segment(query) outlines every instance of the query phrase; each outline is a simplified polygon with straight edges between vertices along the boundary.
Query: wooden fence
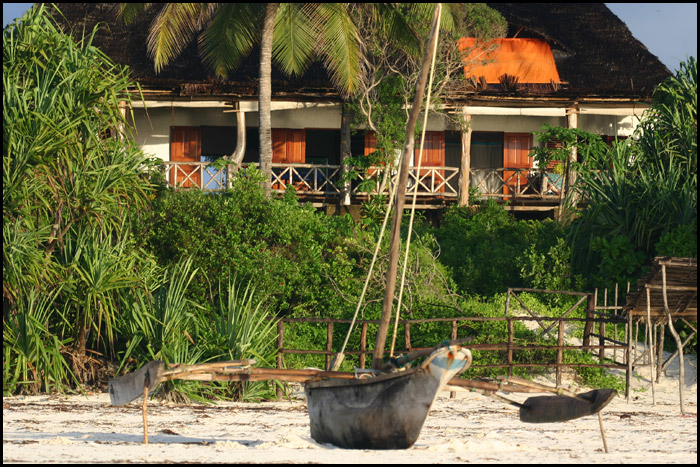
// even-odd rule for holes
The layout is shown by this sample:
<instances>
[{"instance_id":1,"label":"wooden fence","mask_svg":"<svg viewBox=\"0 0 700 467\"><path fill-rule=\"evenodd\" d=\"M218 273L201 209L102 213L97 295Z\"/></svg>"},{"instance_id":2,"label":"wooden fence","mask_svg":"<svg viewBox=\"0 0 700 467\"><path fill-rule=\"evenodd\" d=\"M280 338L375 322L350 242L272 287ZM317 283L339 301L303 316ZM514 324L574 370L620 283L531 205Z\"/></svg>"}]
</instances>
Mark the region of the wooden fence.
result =
<instances>
[{"instance_id":1,"label":"wooden fence","mask_svg":"<svg viewBox=\"0 0 700 467\"><path fill-rule=\"evenodd\" d=\"M488 321L504 323L507 333L507 341L498 343L467 344L470 350L484 352L501 352L505 357L500 363L482 364L475 361L471 368L505 368L511 377L515 368L530 367L555 367L557 374L557 385L561 384L561 373L564 368L583 367L617 368L626 369L626 364L613 361L609 363L601 359L599 363L564 363L564 350L577 350L593 352L604 355L607 350L627 349L627 344L602 338L597 345L592 345L589 338L594 335L591 331L596 323L603 330L606 324L625 324L625 319L613 316L604 316L589 306L586 318L577 318L565 317L571 310L558 317L530 316L508 316L509 307L504 317L463 317L416 319L399 320L399 329L403 329L405 347L396 353L404 353L423 348L412 346L411 328L420 324L441 322L450 323L451 333L442 337L446 340L458 338L458 329L460 325L471 322L484 322ZM312 318L288 318L278 322L278 368L284 368L284 356L292 354L319 355L325 356L326 369L337 352L334 348L334 327L338 324L350 324L352 320L346 319ZM285 326L292 323L326 324L326 344L324 349L294 349L285 347ZM545 334L553 329L557 330L556 344L528 343L516 343L515 322L534 322L538 323L543 329ZM373 352L367 345L368 326L380 322L376 320L358 320L356 324L360 330L360 342L359 349L344 351L348 355L359 355L359 368L365 368L367 355ZM582 345L569 345L564 340L566 323L585 322L585 329L589 331ZM514 357L515 351L548 350L556 351L556 356L553 361L529 362L518 362ZM531 289L509 289L509 297L516 292L528 291ZM582 294L587 301L587 305L591 305L590 294ZM552 323L548 326L543 325L548 322Z\"/></svg>"}]
</instances>

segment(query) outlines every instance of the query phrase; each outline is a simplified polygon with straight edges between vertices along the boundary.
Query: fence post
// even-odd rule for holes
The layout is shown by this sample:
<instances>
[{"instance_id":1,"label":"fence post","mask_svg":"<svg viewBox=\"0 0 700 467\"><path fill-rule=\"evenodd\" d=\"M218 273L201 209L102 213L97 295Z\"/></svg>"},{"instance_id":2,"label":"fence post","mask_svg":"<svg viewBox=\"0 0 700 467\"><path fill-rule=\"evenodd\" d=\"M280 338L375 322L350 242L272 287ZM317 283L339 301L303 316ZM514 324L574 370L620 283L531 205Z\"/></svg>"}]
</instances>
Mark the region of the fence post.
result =
<instances>
[{"instance_id":1,"label":"fence post","mask_svg":"<svg viewBox=\"0 0 700 467\"><path fill-rule=\"evenodd\" d=\"M331 356L332 352L333 334L333 329L334 325L333 321L328 321L327 335L326 356L325 355L326 362L326 369L330 371Z\"/></svg>"},{"instance_id":2,"label":"fence post","mask_svg":"<svg viewBox=\"0 0 700 467\"><path fill-rule=\"evenodd\" d=\"M277 357L277 368L282 370L283 366L283 354L281 351L283 348L284 323L281 319L277 324L277 330L278 334L277 339L277 348L278 352ZM277 399L281 399L283 396L282 386L283 382L276 385L276 395Z\"/></svg>"},{"instance_id":3,"label":"fence post","mask_svg":"<svg viewBox=\"0 0 700 467\"><path fill-rule=\"evenodd\" d=\"M365 355L366 347L366 343L367 331L368 323L363 321L361 329L360 352L360 368L363 369L365 368L366 360L366 353Z\"/></svg>"},{"instance_id":4,"label":"fence post","mask_svg":"<svg viewBox=\"0 0 700 467\"><path fill-rule=\"evenodd\" d=\"M559 319L558 338L558 342L557 357L556 361L557 365L556 370L556 386L557 388L561 386L562 367L563 359L564 332L564 323L563 319Z\"/></svg>"},{"instance_id":5,"label":"fence post","mask_svg":"<svg viewBox=\"0 0 700 467\"><path fill-rule=\"evenodd\" d=\"M585 348L590 346L590 335L592 331L593 325L593 314L596 305L596 301L593 294L589 293L588 297L586 315L586 321L584 331L583 343L583 347Z\"/></svg>"},{"instance_id":6,"label":"fence post","mask_svg":"<svg viewBox=\"0 0 700 467\"><path fill-rule=\"evenodd\" d=\"M514 327L513 318L507 316L508 338L508 343L507 360L509 376L513 376L513 356L514 334Z\"/></svg>"},{"instance_id":7,"label":"fence post","mask_svg":"<svg viewBox=\"0 0 700 467\"><path fill-rule=\"evenodd\" d=\"M410 352L412 347L411 348L411 344L410 323L408 321L404 323L405 335L405 345L408 352Z\"/></svg>"},{"instance_id":8,"label":"fence post","mask_svg":"<svg viewBox=\"0 0 700 467\"><path fill-rule=\"evenodd\" d=\"M605 357L605 321L601 320L599 323L599 343L600 347L599 354L599 360L602 364ZM606 314L609 311L607 307L607 300L608 290L606 287L604 290L604 305Z\"/></svg>"},{"instance_id":9,"label":"fence post","mask_svg":"<svg viewBox=\"0 0 700 467\"><path fill-rule=\"evenodd\" d=\"M452 319L451 324L452 325L451 332L451 339L456 341L457 337L457 321ZM457 396L455 391L451 391L450 394L450 398L453 399Z\"/></svg>"}]
</instances>

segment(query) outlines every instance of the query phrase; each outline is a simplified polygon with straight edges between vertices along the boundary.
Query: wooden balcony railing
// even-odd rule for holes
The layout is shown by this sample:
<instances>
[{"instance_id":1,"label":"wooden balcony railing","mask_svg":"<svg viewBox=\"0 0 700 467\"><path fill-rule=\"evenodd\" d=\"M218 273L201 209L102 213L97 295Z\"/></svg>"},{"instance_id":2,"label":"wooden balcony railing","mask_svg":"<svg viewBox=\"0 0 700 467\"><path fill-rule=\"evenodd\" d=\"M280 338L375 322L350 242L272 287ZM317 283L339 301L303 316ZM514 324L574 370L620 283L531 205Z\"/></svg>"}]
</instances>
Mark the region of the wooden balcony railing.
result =
<instances>
[{"instance_id":1,"label":"wooden balcony railing","mask_svg":"<svg viewBox=\"0 0 700 467\"><path fill-rule=\"evenodd\" d=\"M537 169L495 168L493 169L471 169L470 187L475 189L481 197L499 200L542 201L557 202L562 194L563 175L548 171L542 172ZM339 198L343 192L343 185L340 181L342 170L341 165L289 164L274 163L272 167L272 187L274 192L283 193L291 184L300 196ZM179 162L165 161L165 177L170 185L182 188L199 188L205 191L221 191L227 187L227 172L225 168L216 169L207 162ZM420 174L417 168L410 168L407 190L408 195L413 193L414 186L418 184L417 196L424 200L438 197L443 200L457 199L459 195L459 168L443 166L420 168ZM376 194L382 174L380 167L373 167L360 174L357 179L350 183L350 196L360 198ZM374 177L377 182L373 191L368 192L361 190L362 182ZM248 166L244 164L240 170L244 170ZM382 192L387 193L389 189L385 187ZM392 178L396 178L396 173L392 173Z\"/></svg>"}]
</instances>

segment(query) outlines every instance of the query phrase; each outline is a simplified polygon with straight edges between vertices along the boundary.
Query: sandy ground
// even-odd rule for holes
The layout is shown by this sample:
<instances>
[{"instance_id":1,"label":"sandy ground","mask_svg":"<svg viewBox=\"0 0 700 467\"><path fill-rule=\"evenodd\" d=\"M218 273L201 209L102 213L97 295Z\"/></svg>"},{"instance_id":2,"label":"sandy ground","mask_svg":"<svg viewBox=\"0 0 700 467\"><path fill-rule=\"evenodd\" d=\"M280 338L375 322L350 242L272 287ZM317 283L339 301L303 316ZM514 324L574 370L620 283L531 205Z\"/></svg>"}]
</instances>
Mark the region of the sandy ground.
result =
<instances>
[{"instance_id":1,"label":"sandy ground","mask_svg":"<svg viewBox=\"0 0 700 467\"><path fill-rule=\"evenodd\" d=\"M144 446L140 399L122 407L110 407L108 394L81 396L40 396L3 398L3 463L165 463L182 462L215 463L565 463L697 463L697 382L696 363L686 363L686 416L680 416L678 388L678 365L672 366L656 389L656 406L652 404L647 367L634 377L631 403L618 396L602 413L610 453L604 453L597 416L590 416L563 423L526 424L519 421L517 408L474 393L459 392L453 400L446 391L440 394L427 418L417 443L410 449L385 451L347 450L316 443L310 436L307 410L303 399L270 403L226 403L180 406L151 401L149 405L150 444ZM529 396L523 394L510 394L511 399L522 401Z\"/></svg>"}]
</instances>

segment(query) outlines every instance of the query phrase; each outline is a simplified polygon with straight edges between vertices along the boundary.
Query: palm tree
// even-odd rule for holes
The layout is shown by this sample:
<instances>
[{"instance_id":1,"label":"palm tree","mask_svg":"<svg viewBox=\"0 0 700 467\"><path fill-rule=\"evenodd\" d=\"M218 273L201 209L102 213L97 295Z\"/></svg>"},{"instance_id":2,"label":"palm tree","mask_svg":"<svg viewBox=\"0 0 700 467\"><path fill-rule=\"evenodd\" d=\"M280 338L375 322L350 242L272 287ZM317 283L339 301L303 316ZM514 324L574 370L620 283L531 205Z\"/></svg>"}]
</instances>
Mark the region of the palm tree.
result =
<instances>
[{"instance_id":1,"label":"palm tree","mask_svg":"<svg viewBox=\"0 0 700 467\"><path fill-rule=\"evenodd\" d=\"M320 56L339 90L345 95L351 95L357 88L361 76L359 39L356 28L344 6L338 3L233 3L226 4L167 3L157 14L150 28L147 47L154 60L157 72L177 57L196 36L198 40L200 54L205 64L219 77L225 77L237 67L259 41L260 46L259 107L260 166L267 178L265 189L269 195L272 157L270 101L271 103L271 64L273 60L286 74L297 75L303 73L315 57ZM124 3L120 5L119 13L127 23L151 4Z\"/></svg>"}]
</instances>

